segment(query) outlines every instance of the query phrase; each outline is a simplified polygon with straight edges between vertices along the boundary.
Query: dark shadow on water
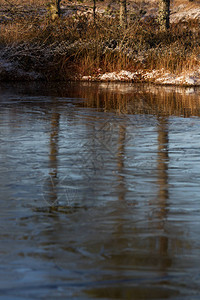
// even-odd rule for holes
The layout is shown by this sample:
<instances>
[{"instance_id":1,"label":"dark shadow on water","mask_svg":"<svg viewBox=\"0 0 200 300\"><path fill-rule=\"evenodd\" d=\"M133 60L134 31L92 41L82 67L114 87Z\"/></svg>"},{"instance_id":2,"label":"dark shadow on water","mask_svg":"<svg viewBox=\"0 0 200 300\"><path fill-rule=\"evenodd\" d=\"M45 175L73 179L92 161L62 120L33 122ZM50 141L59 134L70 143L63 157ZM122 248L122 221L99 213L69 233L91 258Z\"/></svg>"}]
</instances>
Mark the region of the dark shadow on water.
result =
<instances>
[{"instance_id":1,"label":"dark shadow on water","mask_svg":"<svg viewBox=\"0 0 200 300\"><path fill-rule=\"evenodd\" d=\"M143 299L168 299L179 295L179 292L174 290L170 290L166 288L158 287L160 286L154 287L150 285L140 284L142 286L128 286L114 287L110 286L106 288L102 288L92 289L85 292L91 297L103 299L121 299L119 300L128 299L132 300Z\"/></svg>"}]
</instances>

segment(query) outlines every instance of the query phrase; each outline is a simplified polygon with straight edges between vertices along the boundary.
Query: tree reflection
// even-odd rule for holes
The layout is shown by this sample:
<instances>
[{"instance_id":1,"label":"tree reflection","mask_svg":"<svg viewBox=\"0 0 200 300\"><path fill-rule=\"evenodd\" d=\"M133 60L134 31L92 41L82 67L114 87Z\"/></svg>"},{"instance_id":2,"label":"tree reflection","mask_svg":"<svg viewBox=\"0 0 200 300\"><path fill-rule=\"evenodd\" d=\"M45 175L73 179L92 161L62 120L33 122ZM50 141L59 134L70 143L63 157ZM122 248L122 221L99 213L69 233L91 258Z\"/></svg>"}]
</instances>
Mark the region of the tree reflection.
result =
<instances>
[{"instance_id":1,"label":"tree reflection","mask_svg":"<svg viewBox=\"0 0 200 300\"><path fill-rule=\"evenodd\" d=\"M159 221L158 226L159 231L163 231L163 234L159 238L159 253L163 258L168 256L168 237L164 234L165 230L165 221L167 217L168 208L168 164L169 160L168 151L168 142L169 144L168 135L168 120L164 117L158 117L158 157L157 161L158 173L158 178L157 182L159 187L158 194L157 203L159 207L157 217ZM162 259L162 269L164 270L169 267L169 263L168 259Z\"/></svg>"},{"instance_id":2,"label":"tree reflection","mask_svg":"<svg viewBox=\"0 0 200 300\"><path fill-rule=\"evenodd\" d=\"M118 185L118 199L121 201L125 201L126 191L125 179L125 175L123 174L124 170L124 160L125 154L126 134L126 122L124 118L123 123L119 122L118 139L118 146L117 157L117 161L118 179L117 177ZM122 96L121 102L119 102L120 104L118 108L120 114L123 114L124 110L124 103L126 103L126 97Z\"/></svg>"},{"instance_id":3,"label":"tree reflection","mask_svg":"<svg viewBox=\"0 0 200 300\"><path fill-rule=\"evenodd\" d=\"M124 169L124 165L125 147L126 127L124 125L120 124L119 127L118 147L117 158L117 163L118 175L117 179L118 183L118 198L120 201L125 200L126 191L125 178L124 174L123 173Z\"/></svg>"},{"instance_id":4,"label":"tree reflection","mask_svg":"<svg viewBox=\"0 0 200 300\"><path fill-rule=\"evenodd\" d=\"M163 215L163 212L165 216L166 212L166 208L168 197L168 164L169 160L168 151L168 122L165 118L161 117L160 119L159 117L158 134L158 161L157 159L158 167L158 179L159 191L158 196L159 202L161 205L161 211Z\"/></svg>"},{"instance_id":5,"label":"tree reflection","mask_svg":"<svg viewBox=\"0 0 200 300\"><path fill-rule=\"evenodd\" d=\"M49 162L49 166L50 170L49 175L49 180L48 184L49 188L49 203L53 205L57 202L57 197L58 197L57 193L58 175L58 148L59 132L59 128L60 114L54 109L51 116L51 124L50 141L50 145Z\"/></svg>"}]
</instances>

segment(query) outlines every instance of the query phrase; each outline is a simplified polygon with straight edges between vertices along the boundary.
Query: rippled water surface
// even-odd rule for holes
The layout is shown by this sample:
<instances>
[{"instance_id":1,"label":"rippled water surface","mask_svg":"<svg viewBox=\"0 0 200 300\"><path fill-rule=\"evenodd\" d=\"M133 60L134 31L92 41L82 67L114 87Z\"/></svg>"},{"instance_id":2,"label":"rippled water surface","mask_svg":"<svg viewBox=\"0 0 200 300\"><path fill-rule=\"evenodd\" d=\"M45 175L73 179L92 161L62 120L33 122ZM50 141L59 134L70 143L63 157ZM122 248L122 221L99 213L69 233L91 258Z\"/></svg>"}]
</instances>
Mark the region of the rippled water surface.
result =
<instances>
[{"instance_id":1,"label":"rippled water surface","mask_svg":"<svg viewBox=\"0 0 200 300\"><path fill-rule=\"evenodd\" d=\"M0 255L1 260L0 275L0 299L176 299L199 299L200 295L200 114L200 91L192 89L162 88L128 84L102 84L32 85L11 85L1 84L0 89Z\"/></svg>"}]
</instances>

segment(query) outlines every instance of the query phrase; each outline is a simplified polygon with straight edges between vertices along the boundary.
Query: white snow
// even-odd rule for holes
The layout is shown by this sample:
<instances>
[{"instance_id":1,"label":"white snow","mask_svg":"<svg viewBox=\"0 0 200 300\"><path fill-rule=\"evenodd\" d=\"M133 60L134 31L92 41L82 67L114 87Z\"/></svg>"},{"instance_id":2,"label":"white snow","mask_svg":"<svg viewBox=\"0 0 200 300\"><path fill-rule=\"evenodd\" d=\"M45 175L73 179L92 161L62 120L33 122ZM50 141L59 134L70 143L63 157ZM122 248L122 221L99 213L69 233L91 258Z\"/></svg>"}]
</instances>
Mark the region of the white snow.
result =
<instances>
[{"instance_id":1,"label":"white snow","mask_svg":"<svg viewBox=\"0 0 200 300\"><path fill-rule=\"evenodd\" d=\"M195 8L185 9L184 5L183 7L184 11L181 11L182 7L180 7L180 11L175 12L171 14L170 20L172 23L177 22L181 20L184 21L182 20L195 19L199 19L200 17L200 12L199 8Z\"/></svg>"},{"instance_id":2,"label":"white snow","mask_svg":"<svg viewBox=\"0 0 200 300\"><path fill-rule=\"evenodd\" d=\"M192 72L185 72L177 75L169 72L167 72L162 69L162 70L143 71L143 70L135 72L131 72L129 71L123 70L119 72L113 72L101 74L94 76L82 76L81 79L83 81L96 81L107 82L105 81L113 82L117 81L126 82L141 82L139 81L147 82L151 82L156 84L167 85L193 86L200 86L200 70L195 70Z\"/></svg>"},{"instance_id":3,"label":"white snow","mask_svg":"<svg viewBox=\"0 0 200 300\"><path fill-rule=\"evenodd\" d=\"M123 71L117 72L105 73L98 76L98 80L103 81L131 81L135 79L136 77L135 73L133 73L129 71L121 70Z\"/></svg>"}]
</instances>

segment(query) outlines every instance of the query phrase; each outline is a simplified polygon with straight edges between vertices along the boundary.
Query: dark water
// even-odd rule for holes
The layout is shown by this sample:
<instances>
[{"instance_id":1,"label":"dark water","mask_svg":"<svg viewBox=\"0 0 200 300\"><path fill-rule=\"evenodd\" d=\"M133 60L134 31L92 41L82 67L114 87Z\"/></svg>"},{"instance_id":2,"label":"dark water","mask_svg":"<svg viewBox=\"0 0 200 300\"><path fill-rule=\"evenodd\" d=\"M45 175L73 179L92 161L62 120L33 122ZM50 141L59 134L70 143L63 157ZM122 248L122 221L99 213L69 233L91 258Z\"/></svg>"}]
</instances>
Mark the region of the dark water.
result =
<instances>
[{"instance_id":1,"label":"dark water","mask_svg":"<svg viewBox=\"0 0 200 300\"><path fill-rule=\"evenodd\" d=\"M2 85L0 89L0 289L0 299L199 299L200 295L200 95L200 90L112 84L70 84L61 86L51 85Z\"/></svg>"}]
</instances>

